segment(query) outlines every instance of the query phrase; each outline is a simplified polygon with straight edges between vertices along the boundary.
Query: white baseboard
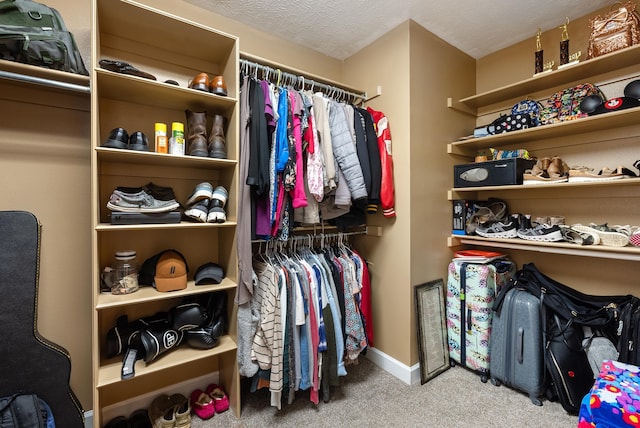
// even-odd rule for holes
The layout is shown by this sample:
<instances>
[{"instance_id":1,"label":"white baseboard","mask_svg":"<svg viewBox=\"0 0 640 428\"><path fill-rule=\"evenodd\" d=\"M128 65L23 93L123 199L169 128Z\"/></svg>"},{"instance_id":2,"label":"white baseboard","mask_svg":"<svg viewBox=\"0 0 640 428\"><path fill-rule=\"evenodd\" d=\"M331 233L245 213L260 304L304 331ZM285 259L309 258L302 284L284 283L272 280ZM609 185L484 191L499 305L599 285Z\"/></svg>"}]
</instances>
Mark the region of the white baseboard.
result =
<instances>
[{"instance_id":1,"label":"white baseboard","mask_svg":"<svg viewBox=\"0 0 640 428\"><path fill-rule=\"evenodd\" d=\"M85 425L84 423L85 428L93 428L93 410L91 410L84 412Z\"/></svg>"},{"instance_id":2,"label":"white baseboard","mask_svg":"<svg viewBox=\"0 0 640 428\"><path fill-rule=\"evenodd\" d=\"M419 362L410 367L390 356L374 348L367 348L366 358L382 369L409 385L410 385L420 382L420 377Z\"/></svg>"}]
</instances>

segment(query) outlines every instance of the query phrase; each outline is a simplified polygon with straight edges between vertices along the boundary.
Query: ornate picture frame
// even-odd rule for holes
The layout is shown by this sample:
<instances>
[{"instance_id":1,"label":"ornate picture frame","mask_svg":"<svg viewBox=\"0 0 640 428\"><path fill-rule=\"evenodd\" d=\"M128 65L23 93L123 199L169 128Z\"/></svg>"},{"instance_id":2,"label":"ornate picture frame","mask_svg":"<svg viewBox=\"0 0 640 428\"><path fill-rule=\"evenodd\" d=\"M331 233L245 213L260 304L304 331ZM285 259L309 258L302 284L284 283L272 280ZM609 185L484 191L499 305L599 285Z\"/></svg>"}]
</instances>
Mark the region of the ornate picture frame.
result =
<instances>
[{"instance_id":1,"label":"ornate picture frame","mask_svg":"<svg viewBox=\"0 0 640 428\"><path fill-rule=\"evenodd\" d=\"M414 287L417 333L421 381L422 385L450 367L447 337L445 297L446 291L443 279L438 279Z\"/></svg>"}]
</instances>

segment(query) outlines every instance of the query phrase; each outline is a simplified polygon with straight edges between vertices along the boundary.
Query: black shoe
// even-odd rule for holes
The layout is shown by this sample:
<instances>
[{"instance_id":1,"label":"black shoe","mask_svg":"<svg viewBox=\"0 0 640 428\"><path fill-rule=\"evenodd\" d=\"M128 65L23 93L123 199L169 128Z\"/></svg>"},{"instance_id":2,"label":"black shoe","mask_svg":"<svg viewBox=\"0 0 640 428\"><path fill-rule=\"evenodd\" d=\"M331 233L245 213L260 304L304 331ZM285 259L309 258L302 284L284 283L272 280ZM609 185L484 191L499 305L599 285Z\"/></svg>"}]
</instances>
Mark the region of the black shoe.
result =
<instances>
[{"instance_id":1,"label":"black shoe","mask_svg":"<svg viewBox=\"0 0 640 428\"><path fill-rule=\"evenodd\" d=\"M127 132L124 128L118 127L111 130L107 140L103 143L102 147L121 149L127 149L129 142L129 136Z\"/></svg>"},{"instance_id":2,"label":"black shoe","mask_svg":"<svg viewBox=\"0 0 640 428\"><path fill-rule=\"evenodd\" d=\"M149 148L147 136L143 132L137 131L132 133L129 139L129 143L128 147L130 150L143 151L149 151Z\"/></svg>"},{"instance_id":3,"label":"black shoe","mask_svg":"<svg viewBox=\"0 0 640 428\"><path fill-rule=\"evenodd\" d=\"M147 409L138 409L131 414L128 420L128 428L152 428L152 424L149 417Z\"/></svg>"},{"instance_id":4,"label":"black shoe","mask_svg":"<svg viewBox=\"0 0 640 428\"><path fill-rule=\"evenodd\" d=\"M167 201L176 200L175 195L173 189L170 187L166 187L157 185L151 182L147 183L142 189L154 198L161 201Z\"/></svg>"},{"instance_id":5,"label":"black shoe","mask_svg":"<svg viewBox=\"0 0 640 428\"><path fill-rule=\"evenodd\" d=\"M105 428L127 428L129 427L127 418L123 416L119 416L109 421L104 427Z\"/></svg>"},{"instance_id":6,"label":"black shoe","mask_svg":"<svg viewBox=\"0 0 640 428\"><path fill-rule=\"evenodd\" d=\"M139 77L146 78L152 80L157 80L156 77L148 73L142 71L123 61L110 60L106 59L101 59L99 62L100 66L105 69L111 71L118 73L131 75Z\"/></svg>"}]
</instances>

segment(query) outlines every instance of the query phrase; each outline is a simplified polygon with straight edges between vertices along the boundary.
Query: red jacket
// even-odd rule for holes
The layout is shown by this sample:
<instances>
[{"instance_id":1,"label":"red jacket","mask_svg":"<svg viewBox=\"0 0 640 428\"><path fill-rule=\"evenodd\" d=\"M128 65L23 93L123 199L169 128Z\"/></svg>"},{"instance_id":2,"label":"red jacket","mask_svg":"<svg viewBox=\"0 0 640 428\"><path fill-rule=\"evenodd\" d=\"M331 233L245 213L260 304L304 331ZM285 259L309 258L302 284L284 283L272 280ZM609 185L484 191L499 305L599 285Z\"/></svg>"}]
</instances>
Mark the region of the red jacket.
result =
<instances>
[{"instance_id":1,"label":"red jacket","mask_svg":"<svg viewBox=\"0 0 640 428\"><path fill-rule=\"evenodd\" d=\"M367 107L367 111L372 115L377 134L382 171L380 198L381 205L384 217L395 217L394 198L393 161L391 151L391 143L392 143L388 120L384 113L374 110L370 107Z\"/></svg>"}]
</instances>

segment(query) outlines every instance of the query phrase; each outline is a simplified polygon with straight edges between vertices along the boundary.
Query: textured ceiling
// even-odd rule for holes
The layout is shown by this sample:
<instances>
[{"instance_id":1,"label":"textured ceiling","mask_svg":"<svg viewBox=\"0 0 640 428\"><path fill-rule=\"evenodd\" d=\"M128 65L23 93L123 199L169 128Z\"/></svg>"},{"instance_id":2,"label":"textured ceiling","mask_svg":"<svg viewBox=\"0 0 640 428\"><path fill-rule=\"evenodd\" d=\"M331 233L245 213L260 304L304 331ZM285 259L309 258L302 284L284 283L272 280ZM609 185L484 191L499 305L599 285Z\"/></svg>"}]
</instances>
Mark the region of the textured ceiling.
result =
<instances>
[{"instance_id":1,"label":"textured ceiling","mask_svg":"<svg viewBox=\"0 0 640 428\"><path fill-rule=\"evenodd\" d=\"M267 33L287 39L337 59L347 58L406 20L412 19L447 42L475 58L479 58L515 43L535 36L538 27L545 31L563 24L566 18L578 18L613 3L612 0L440 0L283 0L276 1L256 0L185 0L190 3L251 26Z\"/></svg>"}]
</instances>

